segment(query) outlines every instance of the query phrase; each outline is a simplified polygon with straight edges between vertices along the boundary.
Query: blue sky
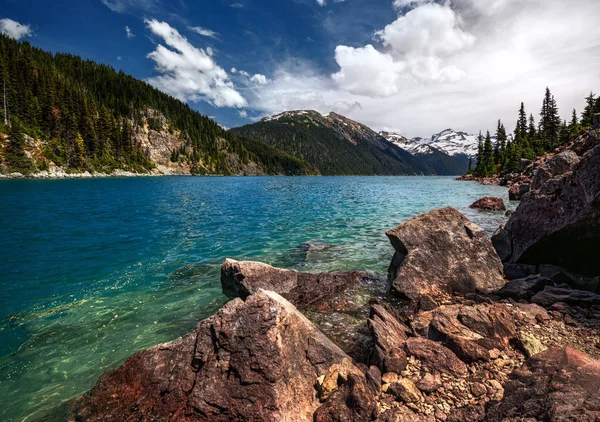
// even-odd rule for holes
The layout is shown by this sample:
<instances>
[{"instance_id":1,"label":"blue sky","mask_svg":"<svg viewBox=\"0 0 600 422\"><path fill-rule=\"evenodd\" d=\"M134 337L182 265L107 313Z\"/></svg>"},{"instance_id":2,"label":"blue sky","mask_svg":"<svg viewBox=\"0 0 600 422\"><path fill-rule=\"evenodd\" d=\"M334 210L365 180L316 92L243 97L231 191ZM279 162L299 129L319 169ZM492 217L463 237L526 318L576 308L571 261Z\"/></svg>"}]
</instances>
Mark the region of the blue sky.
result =
<instances>
[{"instance_id":1,"label":"blue sky","mask_svg":"<svg viewBox=\"0 0 600 422\"><path fill-rule=\"evenodd\" d=\"M324 113L333 110L378 129L395 130L409 136L428 136L447 127L473 132L493 127L499 117L512 127L520 101L525 101L529 111L537 114L545 85L551 86L566 119L574 106L581 109L583 97L600 83L600 2L593 0L573 0L568 3L557 0L342 0L213 0L209 1L173 0L82 0L78 1L0 0L0 30L51 52L69 52L118 68L179 98L228 127L240 125L283 110L312 108Z\"/></svg>"}]
</instances>

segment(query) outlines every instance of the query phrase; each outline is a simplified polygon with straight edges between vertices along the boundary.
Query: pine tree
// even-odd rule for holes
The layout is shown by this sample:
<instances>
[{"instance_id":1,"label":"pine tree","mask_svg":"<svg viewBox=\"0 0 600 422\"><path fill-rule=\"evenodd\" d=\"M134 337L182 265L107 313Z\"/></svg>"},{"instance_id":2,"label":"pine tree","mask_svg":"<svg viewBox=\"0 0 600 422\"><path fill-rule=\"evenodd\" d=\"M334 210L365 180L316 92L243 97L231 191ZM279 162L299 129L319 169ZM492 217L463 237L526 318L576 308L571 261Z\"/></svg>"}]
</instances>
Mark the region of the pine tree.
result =
<instances>
[{"instance_id":1,"label":"pine tree","mask_svg":"<svg viewBox=\"0 0 600 422\"><path fill-rule=\"evenodd\" d=\"M491 140L491 136L489 131L487 131L484 143L482 162L483 168L483 176L487 176L491 175L495 173L495 169L493 153L493 148Z\"/></svg>"},{"instance_id":2,"label":"pine tree","mask_svg":"<svg viewBox=\"0 0 600 422\"><path fill-rule=\"evenodd\" d=\"M519 139L525 139L527 136L527 131L528 125L527 116L525 110L524 104L522 101L520 106L515 134Z\"/></svg>"},{"instance_id":3,"label":"pine tree","mask_svg":"<svg viewBox=\"0 0 600 422\"><path fill-rule=\"evenodd\" d=\"M576 126L578 126L579 122L578 123L578 118L577 114L576 109L573 109L572 114L571 122L569 124L570 128L572 128Z\"/></svg>"},{"instance_id":4,"label":"pine tree","mask_svg":"<svg viewBox=\"0 0 600 422\"><path fill-rule=\"evenodd\" d=\"M544 147L549 150L558 145L562 121L559 116L558 109L555 99L547 86L540 115L541 116L540 125L540 135L544 142Z\"/></svg>"},{"instance_id":5,"label":"pine tree","mask_svg":"<svg viewBox=\"0 0 600 422\"><path fill-rule=\"evenodd\" d=\"M496 143L494 147L494 157L495 163L500 165L502 167L504 163L507 138L506 130L504 126L500 120L498 120L497 128L496 133Z\"/></svg>"},{"instance_id":6,"label":"pine tree","mask_svg":"<svg viewBox=\"0 0 600 422\"><path fill-rule=\"evenodd\" d=\"M595 109L596 102L595 101L595 94L592 92L590 92L589 96L585 98L586 105L582 114L581 125L585 127L592 126L593 122L593 117Z\"/></svg>"}]
</instances>

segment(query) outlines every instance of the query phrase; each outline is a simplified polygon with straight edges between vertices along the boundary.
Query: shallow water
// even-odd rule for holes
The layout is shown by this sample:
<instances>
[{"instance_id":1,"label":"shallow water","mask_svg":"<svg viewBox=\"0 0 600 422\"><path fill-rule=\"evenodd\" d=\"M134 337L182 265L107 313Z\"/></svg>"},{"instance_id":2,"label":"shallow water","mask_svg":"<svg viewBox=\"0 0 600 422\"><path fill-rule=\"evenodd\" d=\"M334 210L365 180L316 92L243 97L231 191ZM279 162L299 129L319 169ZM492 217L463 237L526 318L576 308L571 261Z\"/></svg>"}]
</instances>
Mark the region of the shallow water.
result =
<instances>
[{"instance_id":1,"label":"shallow water","mask_svg":"<svg viewBox=\"0 0 600 422\"><path fill-rule=\"evenodd\" d=\"M467 206L486 194L508 199L506 188L455 181L449 177L266 177L259 178L165 177L141 178L69 180L20 180L0 182L0 289L0 377L0 421L37 420L64 401L89 389L101 373L120 364L127 356L143 348L172 339L191 330L197 321L211 314L227 301L220 291L219 266L226 257L259 260L274 265L309 271L363 269L385 272L393 252L383 232L413 216L446 205L454 206L491 233L504 219L503 213L472 211Z\"/></svg>"}]
</instances>

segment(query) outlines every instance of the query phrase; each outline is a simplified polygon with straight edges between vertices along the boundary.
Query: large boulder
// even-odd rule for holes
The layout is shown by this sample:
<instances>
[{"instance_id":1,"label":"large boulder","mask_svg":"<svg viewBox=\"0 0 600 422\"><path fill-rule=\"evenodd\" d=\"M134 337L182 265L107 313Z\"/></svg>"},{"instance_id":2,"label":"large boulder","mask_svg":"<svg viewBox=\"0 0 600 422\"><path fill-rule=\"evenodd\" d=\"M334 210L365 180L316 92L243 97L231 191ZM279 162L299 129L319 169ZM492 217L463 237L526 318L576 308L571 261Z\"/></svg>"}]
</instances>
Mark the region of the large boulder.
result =
<instances>
[{"instance_id":1,"label":"large boulder","mask_svg":"<svg viewBox=\"0 0 600 422\"><path fill-rule=\"evenodd\" d=\"M506 209L504 202L502 198L492 197L483 197L470 205L470 208L477 209L497 211L505 211Z\"/></svg>"},{"instance_id":2,"label":"large boulder","mask_svg":"<svg viewBox=\"0 0 600 422\"><path fill-rule=\"evenodd\" d=\"M564 285L562 286L547 286L541 291L536 294L531 298L531 302L535 303L541 306L548 307L556 303L562 302L572 306L585 306L600 305L600 295L596 294L592 292L576 290Z\"/></svg>"},{"instance_id":3,"label":"large boulder","mask_svg":"<svg viewBox=\"0 0 600 422\"><path fill-rule=\"evenodd\" d=\"M392 293L415 300L424 295L434 298L451 294L455 292L464 293L476 292L489 293L500 288L504 283L502 263L484 230L470 221L456 209L449 207L438 209L411 219L386 233L396 251L389 274L393 277Z\"/></svg>"},{"instance_id":4,"label":"large boulder","mask_svg":"<svg viewBox=\"0 0 600 422\"><path fill-rule=\"evenodd\" d=\"M72 416L78 420L95 421L118 420L226 421L237 420L272 421L312 421L314 412L320 405L317 388L318 380L325 376L333 365L346 361L345 373L361 374L357 369L348 369L347 356L325 336L291 304L274 292L260 291L249 297L245 302L239 299L231 301L213 316L203 321L189 334L172 342L159 345L133 355L119 369L105 373L90 392L71 403Z\"/></svg>"},{"instance_id":5,"label":"large boulder","mask_svg":"<svg viewBox=\"0 0 600 422\"><path fill-rule=\"evenodd\" d=\"M554 178L543 184L541 188L526 195L503 229L494 235L493 240L502 252L503 258L506 262L533 264L553 264L584 275L596 276L600 274L600 262L597 258L597 252L600 248L600 145L586 153L572 171L561 177Z\"/></svg>"},{"instance_id":6,"label":"large boulder","mask_svg":"<svg viewBox=\"0 0 600 422\"><path fill-rule=\"evenodd\" d=\"M485 419L491 422L508 421L596 421L600 420L600 362L577 350L566 347L562 348L553 348L537 354L527 360L521 369L514 371L509 381L504 384L504 399L489 408Z\"/></svg>"},{"instance_id":7,"label":"large boulder","mask_svg":"<svg viewBox=\"0 0 600 422\"><path fill-rule=\"evenodd\" d=\"M284 297L298 307L302 308L320 303L336 296L355 285L363 278L369 277L368 272L351 271L353 272L307 273L286 269L277 268L260 262L242 261L237 261L227 258L221 267L221 279L222 289L225 294L234 297L245 299L250 295L262 289L276 292Z\"/></svg>"}]
</instances>

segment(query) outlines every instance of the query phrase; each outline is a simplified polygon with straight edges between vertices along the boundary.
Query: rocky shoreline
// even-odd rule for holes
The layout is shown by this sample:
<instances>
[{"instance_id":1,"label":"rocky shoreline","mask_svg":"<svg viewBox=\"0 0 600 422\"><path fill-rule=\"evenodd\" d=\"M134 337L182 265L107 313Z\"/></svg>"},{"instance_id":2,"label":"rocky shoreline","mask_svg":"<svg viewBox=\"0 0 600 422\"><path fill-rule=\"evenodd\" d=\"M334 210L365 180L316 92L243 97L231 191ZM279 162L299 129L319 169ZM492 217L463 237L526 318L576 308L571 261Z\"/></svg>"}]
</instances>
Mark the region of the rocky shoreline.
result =
<instances>
[{"instance_id":1,"label":"rocky shoreline","mask_svg":"<svg viewBox=\"0 0 600 422\"><path fill-rule=\"evenodd\" d=\"M364 271L312 274L277 268L261 263L226 260L221 267L222 290L234 299L184 337L132 355L119 369L105 373L92 390L68 404L68 419L77 421L136 420L161 421L390 421L600 421L600 267L592 255L600 249L600 141L597 132L590 131L575 140L569 151L578 151L570 167L557 166L561 151L538 164L529 190L510 220L491 237L454 208L437 209L411 219L386 233L395 251L387 275Z\"/></svg>"}]
</instances>

